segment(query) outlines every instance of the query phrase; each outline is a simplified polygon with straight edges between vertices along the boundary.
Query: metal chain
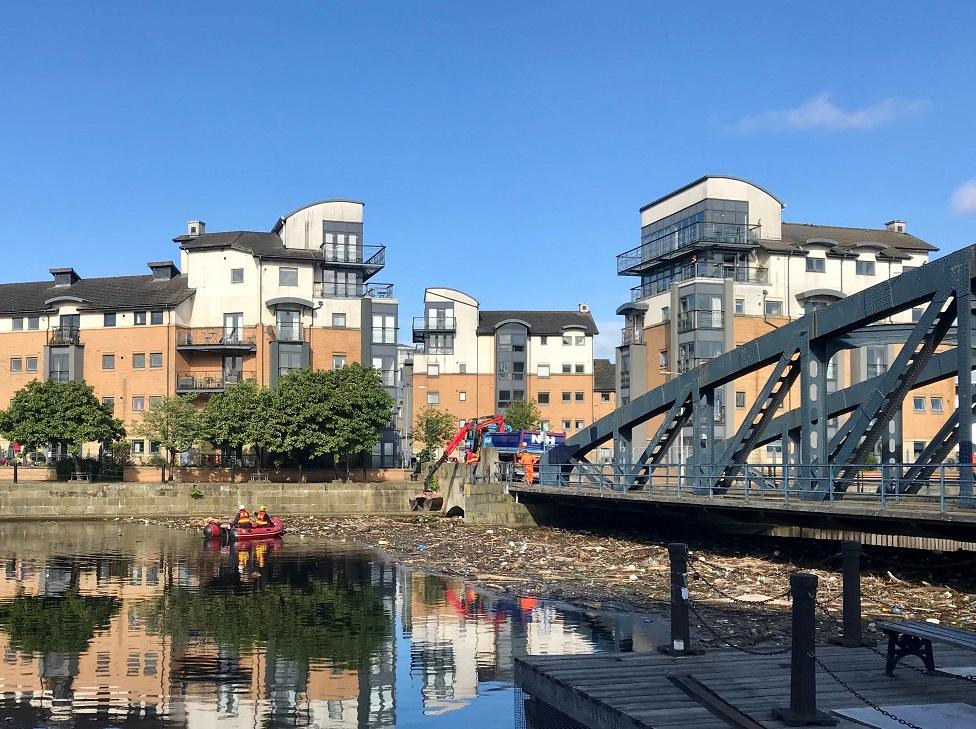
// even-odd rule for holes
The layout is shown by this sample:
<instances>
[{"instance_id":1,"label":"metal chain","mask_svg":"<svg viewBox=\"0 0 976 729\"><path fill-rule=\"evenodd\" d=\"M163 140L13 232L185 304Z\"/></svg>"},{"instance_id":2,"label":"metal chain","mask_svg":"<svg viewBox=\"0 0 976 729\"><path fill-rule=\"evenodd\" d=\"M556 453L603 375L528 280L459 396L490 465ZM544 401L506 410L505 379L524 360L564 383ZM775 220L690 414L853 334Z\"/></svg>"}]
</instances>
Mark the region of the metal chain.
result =
<instances>
[{"instance_id":1,"label":"metal chain","mask_svg":"<svg viewBox=\"0 0 976 729\"><path fill-rule=\"evenodd\" d=\"M849 685L824 664L823 661L814 654L806 654L815 661L822 670L837 683L859 700L877 712L898 723L912 729L923 729L923 728L884 709L880 706L867 698Z\"/></svg>"},{"instance_id":2,"label":"metal chain","mask_svg":"<svg viewBox=\"0 0 976 729\"><path fill-rule=\"evenodd\" d=\"M961 675L941 672L939 675L945 677L968 682L976 682L976 675ZM898 662L898 666L905 668L924 675L930 675L926 669L907 663ZM887 660L887 654L873 646L864 646L869 650Z\"/></svg>"},{"instance_id":3,"label":"metal chain","mask_svg":"<svg viewBox=\"0 0 976 729\"><path fill-rule=\"evenodd\" d=\"M750 655L765 656L773 656L786 654L792 650L791 646L775 651L763 651L750 649L736 645L720 635L714 628L706 622L690 599L684 600L691 611L698 619L702 626L718 641L734 649Z\"/></svg>"},{"instance_id":4,"label":"metal chain","mask_svg":"<svg viewBox=\"0 0 976 729\"><path fill-rule=\"evenodd\" d=\"M756 606L764 605L778 599L790 596L791 589L788 589L784 592L774 596L760 600L743 600L732 595L726 592L712 583L700 573L696 571L691 571L690 574L703 582L709 588L721 596L733 602L740 604Z\"/></svg>"}]
</instances>

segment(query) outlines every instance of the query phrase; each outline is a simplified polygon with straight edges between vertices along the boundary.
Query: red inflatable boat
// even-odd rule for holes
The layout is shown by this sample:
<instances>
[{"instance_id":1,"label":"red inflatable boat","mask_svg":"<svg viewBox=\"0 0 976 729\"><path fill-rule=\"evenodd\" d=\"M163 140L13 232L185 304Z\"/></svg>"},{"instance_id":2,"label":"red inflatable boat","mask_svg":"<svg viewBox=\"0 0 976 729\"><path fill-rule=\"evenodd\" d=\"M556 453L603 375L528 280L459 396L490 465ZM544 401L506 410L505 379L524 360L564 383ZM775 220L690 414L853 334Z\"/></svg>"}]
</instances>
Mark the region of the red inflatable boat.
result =
<instances>
[{"instance_id":1,"label":"red inflatable boat","mask_svg":"<svg viewBox=\"0 0 976 729\"><path fill-rule=\"evenodd\" d=\"M229 522L218 523L210 522L203 530L204 538L215 539L220 539L225 542L264 539L269 539L282 536L284 529L284 524L280 518L272 517L270 525L265 527L239 528L232 528Z\"/></svg>"}]
</instances>

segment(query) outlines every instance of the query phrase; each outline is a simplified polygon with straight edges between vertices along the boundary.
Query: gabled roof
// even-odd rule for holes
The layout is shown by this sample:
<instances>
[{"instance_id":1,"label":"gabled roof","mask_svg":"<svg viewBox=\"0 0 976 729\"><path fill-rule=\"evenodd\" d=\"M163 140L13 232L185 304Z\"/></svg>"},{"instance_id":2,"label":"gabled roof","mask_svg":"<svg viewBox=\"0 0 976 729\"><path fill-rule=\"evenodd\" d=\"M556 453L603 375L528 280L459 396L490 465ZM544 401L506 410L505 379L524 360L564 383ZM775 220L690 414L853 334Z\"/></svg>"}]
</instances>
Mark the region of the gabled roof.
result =
<instances>
[{"instance_id":1,"label":"gabled roof","mask_svg":"<svg viewBox=\"0 0 976 729\"><path fill-rule=\"evenodd\" d=\"M477 333L483 335L492 334L498 325L508 320L521 321L528 325L531 335L537 336L562 335L564 330L572 328L585 330L586 334L593 335L598 334L598 330L590 312L574 311L501 310L497 311L480 311Z\"/></svg>"},{"instance_id":2,"label":"gabled roof","mask_svg":"<svg viewBox=\"0 0 976 729\"><path fill-rule=\"evenodd\" d=\"M229 231L200 234L196 236L182 235L173 239L185 250L190 251L196 250L228 248L263 257L302 260L320 260L324 257L321 251L313 250L286 248L278 234L273 232L243 231Z\"/></svg>"},{"instance_id":3,"label":"gabled roof","mask_svg":"<svg viewBox=\"0 0 976 729\"><path fill-rule=\"evenodd\" d=\"M96 310L170 308L189 298L195 292L188 288L186 275L180 275L168 280L154 280L152 275L138 275L81 279L69 286L55 286L52 281L0 284L0 314L19 314L42 313L51 309L45 302L52 299L67 297L80 300L79 309Z\"/></svg>"},{"instance_id":4,"label":"gabled roof","mask_svg":"<svg viewBox=\"0 0 976 729\"><path fill-rule=\"evenodd\" d=\"M603 392L611 392L615 391L615 364L608 359L593 359L594 385L594 391Z\"/></svg>"},{"instance_id":5,"label":"gabled roof","mask_svg":"<svg viewBox=\"0 0 976 729\"><path fill-rule=\"evenodd\" d=\"M878 250L879 257L901 260L909 259L911 253L924 253L936 251L936 247L910 234L884 229L857 228L793 223L782 223L782 240L762 240L759 245L767 251L799 255L803 255L808 251L807 241L815 241L820 246L827 246L828 255L852 255L856 247L874 245Z\"/></svg>"}]
</instances>

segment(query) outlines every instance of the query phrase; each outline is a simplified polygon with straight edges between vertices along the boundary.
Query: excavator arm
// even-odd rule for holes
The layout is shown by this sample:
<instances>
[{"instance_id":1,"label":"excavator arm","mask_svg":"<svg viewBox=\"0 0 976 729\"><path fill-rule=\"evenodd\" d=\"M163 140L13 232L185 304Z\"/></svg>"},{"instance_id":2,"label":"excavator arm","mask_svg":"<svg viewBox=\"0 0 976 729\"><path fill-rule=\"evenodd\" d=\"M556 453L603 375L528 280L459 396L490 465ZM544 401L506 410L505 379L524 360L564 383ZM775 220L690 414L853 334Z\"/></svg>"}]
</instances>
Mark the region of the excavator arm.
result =
<instances>
[{"instance_id":1,"label":"excavator arm","mask_svg":"<svg viewBox=\"0 0 976 729\"><path fill-rule=\"evenodd\" d=\"M478 450L484 432L494 425L500 429L504 427L505 420L503 415L495 415L475 419L467 422L459 430L444 449L443 453L433 464L424 482L425 490L430 488L437 470L443 465L458 446L465 441L470 433L475 433L474 446L473 451Z\"/></svg>"}]
</instances>

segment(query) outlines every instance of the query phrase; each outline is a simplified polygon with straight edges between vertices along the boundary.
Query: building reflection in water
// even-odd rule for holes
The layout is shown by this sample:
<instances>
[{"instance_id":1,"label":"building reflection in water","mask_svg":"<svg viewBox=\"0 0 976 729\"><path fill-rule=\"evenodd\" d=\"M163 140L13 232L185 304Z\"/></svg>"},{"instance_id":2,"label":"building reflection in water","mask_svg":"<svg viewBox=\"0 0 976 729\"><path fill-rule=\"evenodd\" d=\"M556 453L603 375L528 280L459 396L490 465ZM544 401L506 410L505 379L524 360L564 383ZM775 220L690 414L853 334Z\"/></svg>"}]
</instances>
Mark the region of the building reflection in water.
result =
<instances>
[{"instance_id":1,"label":"building reflection in water","mask_svg":"<svg viewBox=\"0 0 976 729\"><path fill-rule=\"evenodd\" d=\"M512 686L513 657L528 654L652 649L656 626L640 616L590 614L528 599L502 597L465 587L460 581L410 571L361 551L309 547L295 541L210 549L181 532L149 533L138 527L99 524L63 525L0 525L0 693L0 716L16 726L35 726L46 722L91 719L94 726L211 727L219 720L220 726L392 727L418 717L398 716L397 700L430 715L476 711L479 692ZM398 670L411 681L397 688ZM420 692L407 702L404 691Z\"/></svg>"}]
</instances>

